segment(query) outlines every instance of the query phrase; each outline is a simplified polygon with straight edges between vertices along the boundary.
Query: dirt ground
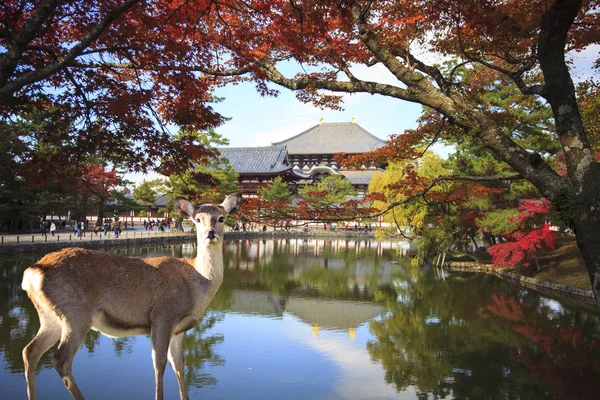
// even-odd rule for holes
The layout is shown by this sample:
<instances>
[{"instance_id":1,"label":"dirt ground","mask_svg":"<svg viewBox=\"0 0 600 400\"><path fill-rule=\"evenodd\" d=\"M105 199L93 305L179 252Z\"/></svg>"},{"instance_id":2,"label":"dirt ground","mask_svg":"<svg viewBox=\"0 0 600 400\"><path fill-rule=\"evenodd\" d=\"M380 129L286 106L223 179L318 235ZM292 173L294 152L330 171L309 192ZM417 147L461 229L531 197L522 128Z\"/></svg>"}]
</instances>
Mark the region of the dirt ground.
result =
<instances>
[{"instance_id":1,"label":"dirt ground","mask_svg":"<svg viewBox=\"0 0 600 400\"><path fill-rule=\"evenodd\" d=\"M516 268L511 271L543 280L587 290L591 290L591 285L589 276L580 252L576 244L574 237L556 237L557 248L553 249L545 249L540 251L539 256L540 272L536 272L536 268L534 263L527 268Z\"/></svg>"}]
</instances>

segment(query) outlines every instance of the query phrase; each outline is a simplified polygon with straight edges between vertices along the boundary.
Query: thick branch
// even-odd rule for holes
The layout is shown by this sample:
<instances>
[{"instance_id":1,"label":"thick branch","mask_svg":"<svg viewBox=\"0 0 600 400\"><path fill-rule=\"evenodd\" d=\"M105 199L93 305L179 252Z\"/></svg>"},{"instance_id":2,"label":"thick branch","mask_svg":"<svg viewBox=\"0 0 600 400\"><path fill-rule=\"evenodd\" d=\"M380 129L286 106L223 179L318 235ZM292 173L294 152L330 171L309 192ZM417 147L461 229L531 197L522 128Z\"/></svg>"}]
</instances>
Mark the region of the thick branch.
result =
<instances>
[{"instance_id":1,"label":"thick branch","mask_svg":"<svg viewBox=\"0 0 600 400\"><path fill-rule=\"evenodd\" d=\"M394 55L398 57L402 57L407 59L408 63L416 69L426 74L434 79L438 86L442 89L444 93L448 93L451 85L449 81L445 78L441 72L437 67L426 64L420 60L415 57L410 51L403 49L393 49L392 51Z\"/></svg>"},{"instance_id":2,"label":"thick branch","mask_svg":"<svg viewBox=\"0 0 600 400\"><path fill-rule=\"evenodd\" d=\"M355 80L348 82L340 81L322 80L309 77L304 77L293 79L287 78L277 70L275 66L263 60L260 64L268 79L277 84L292 90L303 90L308 88L323 89L337 92L354 93L362 93L379 94L412 102L418 102L418 99L405 89L391 85L374 82Z\"/></svg>"},{"instance_id":3,"label":"thick branch","mask_svg":"<svg viewBox=\"0 0 600 400\"><path fill-rule=\"evenodd\" d=\"M113 63L109 62L91 63L88 62L84 63L78 63L72 67L77 68L94 69L101 68L124 69L132 70L153 71L169 71L192 72L201 72L213 76L225 77L234 76L240 76L251 72L252 68L248 67L236 69L226 69L228 70L211 68L195 65L177 66L161 64L163 65L146 65L134 63Z\"/></svg>"},{"instance_id":4,"label":"thick branch","mask_svg":"<svg viewBox=\"0 0 600 400\"><path fill-rule=\"evenodd\" d=\"M25 86L32 83L45 79L63 69L71 63L104 32L116 20L141 0L127 0L119 7L111 12L107 13L101 21L88 32L77 44L72 47L65 57L38 70L24 74L0 87L0 99L6 98Z\"/></svg>"},{"instance_id":5,"label":"thick branch","mask_svg":"<svg viewBox=\"0 0 600 400\"><path fill-rule=\"evenodd\" d=\"M448 117L450 122L457 124L472 133L482 141L484 145L499 156L525 178L537 187L543 195L549 198L553 198L553 194L564 188L566 183L545 161L536 160L536 164L531 162L529 153L501 131L495 123L485 113L473 106L464 98L445 94L435 87L420 73L411 69L404 65L383 45L369 28L359 8L353 8L353 15L358 28L360 39L369 49L377 59L381 61L394 76L408 86L407 92L420 103L436 110Z\"/></svg>"},{"instance_id":6,"label":"thick branch","mask_svg":"<svg viewBox=\"0 0 600 400\"><path fill-rule=\"evenodd\" d=\"M47 0L39 3L35 9L31 17L23 27L19 31L11 45L0 59L0 87L4 86L14 72L21 56L26 49L28 44L32 41L37 33L48 19L52 17L59 1L57 0Z\"/></svg>"}]
</instances>

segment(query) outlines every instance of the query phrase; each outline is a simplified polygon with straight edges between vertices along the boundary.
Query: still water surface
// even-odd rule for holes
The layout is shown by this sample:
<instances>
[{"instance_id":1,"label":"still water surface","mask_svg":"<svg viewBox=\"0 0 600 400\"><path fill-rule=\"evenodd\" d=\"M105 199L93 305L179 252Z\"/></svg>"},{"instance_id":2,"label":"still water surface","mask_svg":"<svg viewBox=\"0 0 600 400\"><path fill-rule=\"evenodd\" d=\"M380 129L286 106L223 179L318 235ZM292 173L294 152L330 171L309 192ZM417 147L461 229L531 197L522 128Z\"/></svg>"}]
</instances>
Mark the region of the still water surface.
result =
<instances>
[{"instance_id":1,"label":"still water surface","mask_svg":"<svg viewBox=\"0 0 600 400\"><path fill-rule=\"evenodd\" d=\"M444 281L434 269L411 265L410 259L400 257L401 247L393 242L294 240L229 241L226 245L224 282L201 323L188 332L185 344L187 381L192 399L424 399L432 398L483 399L597 399L600 392L600 319L595 309L547 297L489 276L474 274L450 274ZM74 376L87 399L153 399L154 381L149 338L142 336L112 340L91 331L74 361ZM21 350L35 334L39 326L36 312L20 286L23 270L42 255L31 255L0 259L0 399L22 399L26 397ZM41 360L37 379L39 399L66 399L69 395L50 363L51 351ZM170 247L118 250L121 254L146 257L165 255L191 258L196 251L191 244ZM165 377L165 399L178 399L178 390L174 374L168 365Z\"/></svg>"}]
</instances>

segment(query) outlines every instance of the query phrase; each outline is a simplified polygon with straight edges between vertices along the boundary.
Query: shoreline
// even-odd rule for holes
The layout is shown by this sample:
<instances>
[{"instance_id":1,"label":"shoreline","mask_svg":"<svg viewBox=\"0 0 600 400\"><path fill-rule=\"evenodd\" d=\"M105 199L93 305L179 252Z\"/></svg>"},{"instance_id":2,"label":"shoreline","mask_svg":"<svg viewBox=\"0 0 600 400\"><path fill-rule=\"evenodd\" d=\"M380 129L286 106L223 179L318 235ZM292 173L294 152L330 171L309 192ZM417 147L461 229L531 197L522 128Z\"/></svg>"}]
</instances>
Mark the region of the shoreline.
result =
<instances>
[{"instance_id":1,"label":"shoreline","mask_svg":"<svg viewBox=\"0 0 600 400\"><path fill-rule=\"evenodd\" d=\"M32 235L21 235L24 239L19 242L4 242L0 247L0 257L33 252L50 252L69 247L78 247L90 249L97 249L119 247L131 247L141 245L147 245L184 243L197 240L194 232L177 233L165 232L151 233L147 236L131 237L124 233L119 238L96 236L92 236L88 232L88 236L82 239L75 239L59 241L48 237L49 241L25 242L26 238L31 238ZM374 239L374 233L369 233L350 231L311 231L307 232L295 231L278 231L254 232L250 231L244 232L231 231L224 234L224 240L236 239L279 238L349 238Z\"/></svg>"},{"instance_id":2,"label":"shoreline","mask_svg":"<svg viewBox=\"0 0 600 400\"><path fill-rule=\"evenodd\" d=\"M518 274L507 269L503 269L494 267L490 264L484 264L473 262L461 261L453 261L444 263L444 268L456 272L463 272L484 273L488 275L493 275L501 279L510 281L543 293L553 294L579 301L583 301L587 303L595 303L595 298L592 290L586 290L566 285L538 279Z\"/></svg>"}]
</instances>

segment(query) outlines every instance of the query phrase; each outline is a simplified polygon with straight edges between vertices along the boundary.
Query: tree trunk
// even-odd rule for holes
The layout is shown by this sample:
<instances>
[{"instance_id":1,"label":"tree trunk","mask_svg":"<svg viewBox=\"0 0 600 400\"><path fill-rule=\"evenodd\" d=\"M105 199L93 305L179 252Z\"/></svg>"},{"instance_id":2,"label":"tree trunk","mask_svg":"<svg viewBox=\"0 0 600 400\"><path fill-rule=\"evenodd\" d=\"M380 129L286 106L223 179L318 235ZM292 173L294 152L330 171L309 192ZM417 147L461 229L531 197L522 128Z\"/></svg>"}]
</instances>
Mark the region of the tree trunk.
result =
<instances>
[{"instance_id":1,"label":"tree trunk","mask_svg":"<svg viewBox=\"0 0 600 400\"><path fill-rule=\"evenodd\" d=\"M578 246L586 265L598 307L600 308L600 197L600 163L594 163L588 170L582 185L584 189L581 194L575 195L571 206L574 214L574 229Z\"/></svg>"},{"instance_id":2,"label":"tree trunk","mask_svg":"<svg viewBox=\"0 0 600 400\"><path fill-rule=\"evenodd\" d=\"M174 229L176 232L183 232L183 225L182 227L183 218L175 218L175 222Z\"/></svg>"},{"instance_id":3,"label":"tree trunk","mask_svg":"<svg viewBox=\"0 0 600 400\"><path fill-rule=\"evenodd\" d=\"M105 204L103 200L99 203L97 214L97 217L96 226L100 226L103 224L104 218L104 208Z\"/></svg>"}]
</instances>

